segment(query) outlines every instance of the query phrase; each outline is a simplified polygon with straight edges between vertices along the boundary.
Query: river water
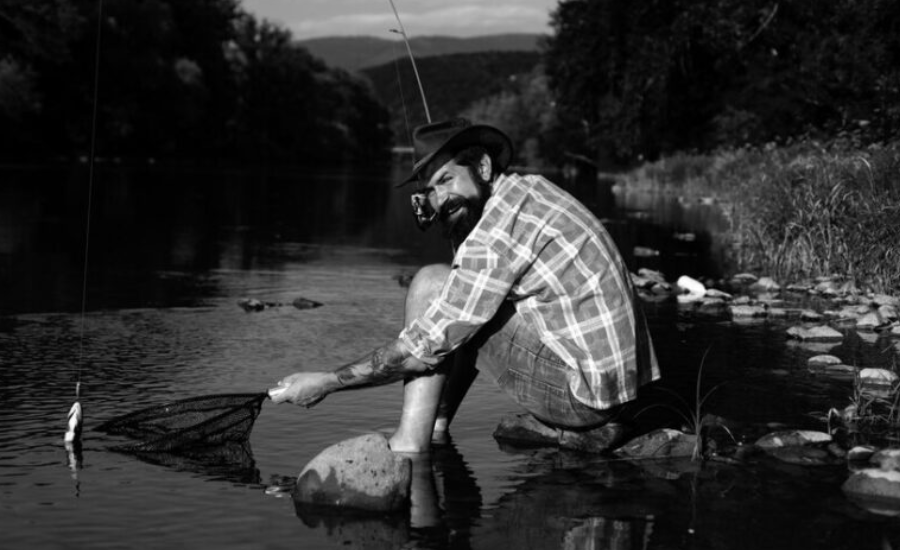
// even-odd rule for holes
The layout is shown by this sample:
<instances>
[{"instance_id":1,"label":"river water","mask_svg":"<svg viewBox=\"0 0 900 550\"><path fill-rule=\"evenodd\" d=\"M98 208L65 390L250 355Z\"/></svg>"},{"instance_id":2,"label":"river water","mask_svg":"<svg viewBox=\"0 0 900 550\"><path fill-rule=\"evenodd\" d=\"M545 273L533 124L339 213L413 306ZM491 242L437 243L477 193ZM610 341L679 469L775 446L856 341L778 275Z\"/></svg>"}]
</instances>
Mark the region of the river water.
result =
<instances>
[{"instance_id":1,"label":"river water","mask_svg":"<svg viewBox=\"0 0 900 550\"><path fill-rule=\"evenodd\" d=\"M112 439L91 429L113 416L169 400L215 393L262 391L291 371L336 367L361 356L399 332L404 291L396 279L426 263L447 259L449 252L438 236L415 230L404 194L393 189L399 167L337 173L99 166L92 189L89 246L85 248L88 179L86 170L9 167L0 171L0 507L4 548L498 548L779 548L880 549L900 546L898 520L859 508L840 493L847 467L799 467L762 458L745 465L631 462L539 449L500 446L490 435L501 415L517 410L487 382L477 380L452 428L452 442L416 465L422 498L406 516L357 518L311 515L264 491L268 485L294 475L324 447L361 433L390 431L398 417L399 385L333 395L311 410L265 403L245 453L226 464L112 453ZM891 343L849 333L841 345L827 349L788 343L782 322L736 323L721 317L688 313L669 300L645 304L667 388L690 397L702 361L704 389L721 384L705 408L745 427L737 437L753 438L775 424L823 429L815 414L848 404L850 382L809 373L805 359L826 350L858 366L886 366L896 360ZM715 206L669 196L614 193L605 184L566 184L603 219L633 268L661 269L672 281L682 274L716 279L726 270L715 236L724 226ZM81 452L67 453L61 439L79 378L86 430ZM244 297L283 305L249 314L237 306ZM324 307L302 311L289 305L297 296L317 301ZM679 419L663 415L675 428Z\"/></svg>"}]
</instances>

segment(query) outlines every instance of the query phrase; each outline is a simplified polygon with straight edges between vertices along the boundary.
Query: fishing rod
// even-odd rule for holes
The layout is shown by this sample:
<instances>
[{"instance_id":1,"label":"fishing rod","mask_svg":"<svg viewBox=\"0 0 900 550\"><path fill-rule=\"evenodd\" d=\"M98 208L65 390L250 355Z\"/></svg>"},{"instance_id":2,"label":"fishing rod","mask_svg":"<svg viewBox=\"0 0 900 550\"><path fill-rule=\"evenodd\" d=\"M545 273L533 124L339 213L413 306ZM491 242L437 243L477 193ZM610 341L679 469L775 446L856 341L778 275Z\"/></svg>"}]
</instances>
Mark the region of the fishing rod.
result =
<instances>
[{"instance_id":1,"label":"fishing rod","mask_svg":"<svg viewBox=\"0 0 900 550\"><path fill-rule=\"evenodd\" d=\"M418 86L420 93L426 117L426 121L430 124L432 121L422 83L416 64L408 38L396 7L393 0L389 0L391 6L400 29L390 29L391 32L401 35L406 46L407 50Z\"/></svg>"}]
</instances>

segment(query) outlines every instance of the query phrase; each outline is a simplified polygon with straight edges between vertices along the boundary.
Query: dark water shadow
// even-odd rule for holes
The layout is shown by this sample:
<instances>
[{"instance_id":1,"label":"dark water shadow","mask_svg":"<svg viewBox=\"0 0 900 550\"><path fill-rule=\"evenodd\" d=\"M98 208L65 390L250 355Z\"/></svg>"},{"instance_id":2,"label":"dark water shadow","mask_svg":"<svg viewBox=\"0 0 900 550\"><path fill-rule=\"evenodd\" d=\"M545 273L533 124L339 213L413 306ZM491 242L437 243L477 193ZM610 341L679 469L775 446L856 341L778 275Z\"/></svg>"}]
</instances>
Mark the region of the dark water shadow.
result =
<instances>
[{"instance_id":1,"label":"dark water shadow","mask_svg":"<svg viewBox=\"0 0 900 550\"><path fill-rule=\"evenodd\" d=\"M127 454L147 463L164 467L176 471L193 473L213 481L223 481L239 484L260 485L261 475L254 458L250 442L227 442L220 445L179 450L178 452L149 452L137 450L127 450L121 447L110 447L109 451Z\"/></svg>"}]
</instances>

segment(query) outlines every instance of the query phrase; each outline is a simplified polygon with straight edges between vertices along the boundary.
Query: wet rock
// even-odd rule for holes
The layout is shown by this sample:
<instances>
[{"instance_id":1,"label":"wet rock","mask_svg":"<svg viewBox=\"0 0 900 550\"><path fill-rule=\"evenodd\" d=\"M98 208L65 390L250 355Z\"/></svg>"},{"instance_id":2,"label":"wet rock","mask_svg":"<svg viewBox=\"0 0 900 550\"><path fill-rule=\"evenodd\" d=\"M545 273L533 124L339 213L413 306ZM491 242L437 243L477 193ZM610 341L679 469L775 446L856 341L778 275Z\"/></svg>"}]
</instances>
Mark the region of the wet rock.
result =
<instances>
[{"instance_id":1,"label":"wet rock","mask_svg":"<svg viewBox=\"0 0 900 550\"><path fill-rule=\"evenodd\" d=\"M821 325L808 328L800 326L792 327L787 330L787 336L805 341L824 341L839 340L843 339L843 334L827 325Z\"/></svg>"},{"instance_id":2,"label":"wet rock","mask_svg":"<svg viewBox=\"0 0 900 550\"><path fill-rule=\"evenodd\" d=\"M831 295L837 295L839 292L839 287L836 281L828 279L818 282L813 289L815 293L828 296Z\"/></svg>"},{"instance_id":3,"label":"wet rock","mask_svg":"<svg viewBox=\"0 0 900 550\"><path fill-rule=\"evenodd\" d=\"M630 458L662 458L689 457L693 455L697 442L697 436L670 429L659 429L631 440L615 451L618 455Z\"/></svg>"},{"instance_id":4,"label":"wet rock","mask_svg":"<svg viewBox=\"0 0 900 550\"><path fill-rule=\"evenodd\" d=\"M882 305L878 306L877 313L886 321L896 321L900 316L898 313L898 309L896 306L888 305Z\"/></svg>"},{"instance_id":5,"label":"wet rock","mask_svg":"<svg viewBox=\"0 0 900 550\"><path fill-rule=\"evenodd\" d=\"M513 414L503 416L492 436L498 441L511 445L528 446L555 447L570 450L594 453L601 453L609 451L622 442L629 431L623 424L612 422L594 429L580 431L558 430L550 427L538 421L530 414Z\"/></svg>"},{"instance_id":6,"label":"wet rock","mask_svg":"<svg viewBox=\"0 0 900 550\"><path fill-rule=\"evenodd\" d=\"M301 310L317 308L322 306L323 304L318 302L301 297L297 297L292 301L292 305L296 308Z\"/></svg>"},{"instance_id":7,"label":"wet rock","mask_svg":"<svg viewBox=\"0 0 900 550\"><path fill-rule=\"evenodd\" d=\"M731 278L731 282L738 285L745 284L750 284L755 283L759 279L756 275L749 273L738 273Z\"/></svg>"},{"instance_id":8,"label":"wet rock","mask_svg":"<svg viewBox=\"0 0 900 550\"><path fill-rule=\"evenodd\" d=\"M783 430L768 434L757 440L755 444L760 448L767 449L790 446L801 446L828 443L832 441L832 437L828 433L808 430Z\"/></svg>"},{"instance_id":9,"label":"wet rock","mask_svg":"<svg viewBox=\"0 0 900 550\"><path fill-rule=\"evenodd\" d=\"M309 462L299 475L293 495L295 501L313 505L382 512L394 512L402 509L408 504L411 478L411 464L409 459L391 451L386 437L381 434L368 434L340 442L324 450Z\"/></svg>"},{"instance_id":10,"label":"wet rock","mask_svg":"<svg viewBox=\"0 0 900 550\"><path fill-rule=\"evenodd\" d=\"M698 301L704 297L706 293L706 288L704 284L688 276L683 275L676 281L676 285L683 293L678 296L679 303Z\"/></svg>"},{"instance_id":11,"label":"wet rock","mask_svg":"<svg viewBox=\"0 0 900 550\"><path fill-rule=\"evenodd\" d=\"M269 307L273 307L275 304L268 302L264 302L257 299L247 298L243 298L238 301L238 305L245 311L250 312L254 312L261 311Z\"/></svg>"},{"instance_id":12,"label":"wet rock","mask_svg":"<svg viewBox=\"0 0 900 550\"><path fill-rule=\"evenodd\" d=\"M833 355L824 354L820 354L809 358L807 362L810 367L814 366L821 367L831 365L837 365L842 363L841 359Z\"/></svg>"},{"instance_id":13,"label":"wet rock","mask_svg":"<svg viewBox=\"0 0 900 550\"><path fill-rule=\"evenodd\" d=\"M660 251L652 248L641 246L635 246L633 250L634 257L641 258L655 257L660 255Z\"/></svg>"},{"instance_id":14,"label":"wet rock","mask_svg":"<svg viewBox=\"0 0 900 550\"><path fill-rule=\"evenodd\" d=\"M900 471L900 449L883 449L874 453L871 457L869 461L871 464L876 465L883 470L893 470Z\"/></svg>"},{"instance_id":15,"label":"wet rock","mask_svg":"<svg viewBox=\"0 0 900 550\"><path fill-rule=\"evenodd\" d=\"M878 306L885 306L883 305L891 306L895 308L900 308L900 297L892 296L884 294L875 294L872 298L872 303Z\"/></svg>"},{"instance_id":16,"label":"wet rock","mask_svg":"<svg viewBox=\"0 0 900 550\"><path fill-rule=\"evenodd\" d=\"M847 456L848 461L853 462L868 462L875 453L877 449L873 446L869 445L860 445L852 448L848 451Z\"/></svg>"},{"instance_id":17,"label":"wet rock","mask_svg":"<svg viewBox=\"0 0 900 550\"><path fill-rule=\"evenodd\" d=\"M868 499L875 499L875 502L869 501L863 506L873 511L882 509L877 502L881 501L894 511L900 503L900 471L894 470L884 470L880 468L865 468L852 473L842 486L842 490L849 496L864 497Z\"/></svg>"},{"instance_id":18,"label":"wet rock","mask_svg":"<svg viewBox=\"0 0 900 550\"><path fill-rule=\"evenodd\" d=\"M857 383L857 388L861 394L884 398L890 397L900 381L900 377L894 372L886 369L876 368L865 368L860 371Z\"/></svg>"},{"instance_id":19,"label":"wet rock","mask_svg":"<svg viewBox=\"0 0 900 550\"><path fill-rule=\"evenodd\" d=\"M726 292L713 288L707 288L705 295L706 298L719 299L729 301L733 299L732 295Z\"/></svg>"},{"instance_id":20,"label":"wet rock","mask_svg":"<svg viewBox=\"0 0 900 550\"><path fill-rule=\"evenodd\" d=\"M732 304L729 307L732 317L755 318L766 317L768 313L765 307L757 305L736 305Z\"/></svg>"},{"instance_id":21,"label":"wet rock","mask_svg":"<svg viewBox=\"0 0 900 550\"><path fill-rule=\"evenodd\" d=\"M767 454L783 462L791 464L806 466L819 466L832 465L840 461L829 454L827 450L800 445L792 445L790 446L778 447L766 449Z\"/></svg>"},{"instance_id":22,"label":"wet rock","mask_svg":"<svg viewBox=\"0 0 900 550\"><path fill-rule=\"evenodd\" d=\"M800 318L802 321L813 322L821 322L825 316L821 314L812 310L803 310L800 314Z\"/></svg>"},{"instance_id":23,"label":"wet rock","mask_svg":"<svg viewBox=\"0 0 900 550\"><path fill-rule=\"evenodd\" d=\"M656 283L652 280L633 273L630 274L633 286L638 289L649 289Z\"/></svg>"},{"instance_id":24,"label":"wet rock","mask_svg":"<svg viewBox=\"0 0 900 550\"><path fill-rule=\"evenodd\" d=\"M873 330L877 327L881 326L885 321L877 311L871 311L867 310L867 312L862 314L861 316L857 318L856 323L857 328L863 330Z\"/></svg>"},{"instance_id":25,"label":"wet rock","mask_svg":"<svg viewBox=\"0 0 900 550\"><path fill-rule=\"evenodd\" d=\"M732 305L749 305L752 301L750 297L746 295L740 295L732 300Z\"/></svg>"},{"instance_id":26,"label":"wet rock","mask_svg":"<svg viewBox=\"0 0 900 550\"><path fill-rule=\"evenodd\" d=\"M664 274L656 270L652 270L647 268L639 268L637 274L641 277L654 281L658 283L667 283Z\"/></svg>"},{"instance_id":27,"label":"wet rock","mask_svg":"<svg viewBox=\"0 0 900 550\"><path fill-rule=\"evenodd\" d=\"M836 458L845 459L848 455L848 451L835 442L832 442L827 445L826 449L832 456Z\"/></svg>"},{"instance_id":28,"label":"wet rock","mask_svg":"<svg viewBox=\"0 0 900 550\"><path fill-rule=\"evenodd\" d=\"M749 290L753 292L778 292L782 287L773 279L769 277L762 277L750 285Z\"/></svg>"}]
</instances>

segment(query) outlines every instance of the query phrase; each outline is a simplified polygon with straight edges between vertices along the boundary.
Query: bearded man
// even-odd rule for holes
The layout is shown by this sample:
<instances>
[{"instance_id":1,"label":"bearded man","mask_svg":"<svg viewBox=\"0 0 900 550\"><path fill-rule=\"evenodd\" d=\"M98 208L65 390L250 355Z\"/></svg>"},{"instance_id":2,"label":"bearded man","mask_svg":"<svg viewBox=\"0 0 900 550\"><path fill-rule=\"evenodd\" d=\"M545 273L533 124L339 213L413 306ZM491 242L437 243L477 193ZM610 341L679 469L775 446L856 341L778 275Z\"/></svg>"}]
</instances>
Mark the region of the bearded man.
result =
<instances>
[{"instance_id":1,"label":"bearded man","mask_svg":"<svg viewBox=\"0 0 900 550\"><path fill-rule=\"evenodd\" d=\"M660 377L652 344L623 259L600 221L572 196L541 176L504 173L514 155L510 139L498 129L459 118L420 126L414 133L416 159L412 173L401 185L415 181L419 189L411 198L419 226L438 222L455 249L452 264L425 266L412 279L405 304L405 327L396 339L375 350L369 359L326 372L299 372L283 379L269 392L274 401L311 407L334 391L405 381L400 425L388 441L395 452L427 452L432 441L443 439L464 396L478 372L483 372L528 413L518 418L516 429L545 437L563 447L600 451L618 443L623 431L619 421L624 405L635 400L640 387Z\"/></svg>"}]
</instances>

